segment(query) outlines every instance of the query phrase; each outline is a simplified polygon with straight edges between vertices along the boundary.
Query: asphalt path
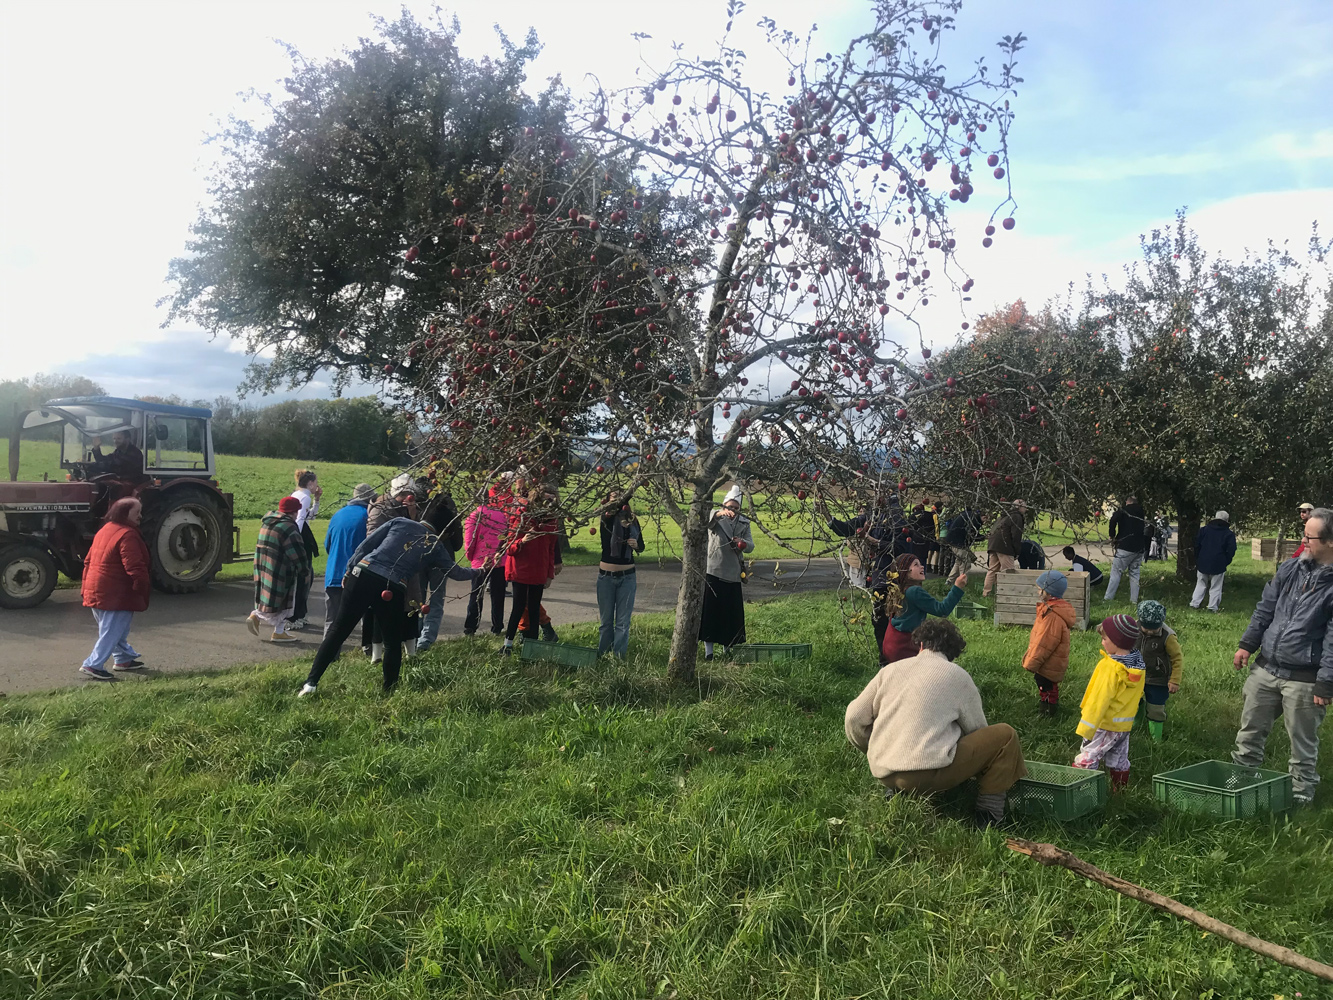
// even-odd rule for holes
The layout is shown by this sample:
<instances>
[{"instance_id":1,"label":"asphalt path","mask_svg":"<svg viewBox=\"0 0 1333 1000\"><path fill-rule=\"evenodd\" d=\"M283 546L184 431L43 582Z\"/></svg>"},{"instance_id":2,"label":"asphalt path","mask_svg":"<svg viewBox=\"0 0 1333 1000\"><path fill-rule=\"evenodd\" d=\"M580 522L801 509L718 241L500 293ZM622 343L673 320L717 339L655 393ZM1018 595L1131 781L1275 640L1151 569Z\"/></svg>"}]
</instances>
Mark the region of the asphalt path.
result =
<instances>
[{"instance_id":1,"label":"asphalt path","mask_svg":"<svg viewBox=\"0 0 1333 1000\"><path fill-rule=\"evenodd\" d=\"M324 608L322 578L311 593L312 627L299 634L301 642L280 646L253 637L244 624L253 606L253 584L246 582L214 583L200 593L185 595L152 594L149 610L136 616L129 640L145 661L146 669L117 675L119 682L134 683L176 672L223 669L231 666L310 657L319 644ZM39 607L26 610L0 610L0 693L15 693L48 690L71 685L108 683L88 678L77 669L90 652L96 637L96 625L78 589L58 590ZM843 578L836 559L819 559L808 562L780 561L760 561L746 591L748 600L836 588ZM556 626L597 620L596 566L567 566L544 596L543 603ZM635 612L673 611L676 601L680 563L639 564ZM466 610L468 585L449 580L440 641L461 635Z\"/></svg>"},{"instance_id":2,"label":"asphalt path","mask_svg":"<svg viewBox=\"0 0 1333 1000\"><path fill-rule=\"evenodd\" d=\"M309 657L318 646L324 618L323 578L311 593L312 626L299 634L299 643L278 646L251 636L244 623L253 606L253 584L246 582L214 583L200 593L185 595L153 593L149 610L136 616L129 640L147 664L143 670L117 675L118 681L136 683L167 674ZM88 678L77 669L90 652L96 636L96 626L77 589L58 590L38 608L20 611L0 609L0 694L49 690L72 685L108 683ZM826 558L809 560L756 560L754 576L746 588L747 601L837 588L843 581L838 560ZM567 566L542 599L556 626L598 620L595 566ZM674 611L680 569L679 562L639 563L635 612ZM469 590L465 584L448 581L440 642L461 634ZM1078 546L1095 560L1109 560L1105 545ZM1063 564L1058 545L1045 547L1056 568ZM981 551L972 575L984 575L985 557Z\"/></svg>"}]
</instances>

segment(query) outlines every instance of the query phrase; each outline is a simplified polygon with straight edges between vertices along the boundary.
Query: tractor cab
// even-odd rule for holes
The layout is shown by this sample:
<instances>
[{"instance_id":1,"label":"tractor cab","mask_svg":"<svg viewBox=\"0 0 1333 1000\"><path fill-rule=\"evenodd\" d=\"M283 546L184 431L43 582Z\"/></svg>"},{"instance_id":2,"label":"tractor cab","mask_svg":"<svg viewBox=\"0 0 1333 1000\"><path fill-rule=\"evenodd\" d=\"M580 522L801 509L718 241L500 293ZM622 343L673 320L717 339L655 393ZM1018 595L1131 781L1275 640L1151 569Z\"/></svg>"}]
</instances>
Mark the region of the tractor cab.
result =
<instances>
[{"instance_id":1,"label":"tractor cab","mask_svg":"<svg viewBox=\"0 0 1333 1000\"><path fill-rule=\"evenodd\" d=\"M210 411L203 408L148 403L112 397L81 397L53 400L23 416L21 431L30 431L57 424L61 425L61 468L67 469L72 480L88 481L108 476L134 482L149 478L214 478L214 459L211 440ZM10 480L17 480L20 436L14 435L10 442Z\"/></svg>"},{"instance_id":2,"label":"tractor cab","mask_svg":"<svg viewBox=\"0 0 1333 1000\"><path fill-rule=\"evenodd\" d=\"M181 594L205 587L229 555L237 559L239 541L232 517L232 496L218 490L211 434L210 409L101 396L58 399L16 416L9 442L9 483L0 483L0 607L31 607L47 598L54 586L57 567L72 579L80 578L83 558L110 505L126 495L138 498L143 504L142 532L152 558L153 583L158 589ZM64 481L19 482L21 436L59 439L59 467L65 471Z\"/></svg>"}]
</instances>

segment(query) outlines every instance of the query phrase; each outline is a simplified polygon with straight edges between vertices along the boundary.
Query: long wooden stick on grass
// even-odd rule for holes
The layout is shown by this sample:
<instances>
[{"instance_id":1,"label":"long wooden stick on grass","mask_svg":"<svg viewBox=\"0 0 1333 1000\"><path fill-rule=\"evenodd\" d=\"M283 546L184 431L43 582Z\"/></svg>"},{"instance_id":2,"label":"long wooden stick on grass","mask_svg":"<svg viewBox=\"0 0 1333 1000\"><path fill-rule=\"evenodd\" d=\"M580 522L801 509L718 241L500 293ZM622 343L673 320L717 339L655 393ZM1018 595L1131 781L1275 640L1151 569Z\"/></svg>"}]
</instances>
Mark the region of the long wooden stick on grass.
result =
<instances>
[{"instance_id":1,"label":"long wooden stick on grass","mask_svg":"<svg viewBox=\"0 0 1333 1000\"><path fill-rule=\"evenodd\" d=\"M1303 971L1327 981L1333 981L1333 967L1309 958L1294 951L1254 936L1177 901L1110 874L1051 844L1034 842L1018 838L1007 838L1007 845L1011 850L1030 856L1044 865L1062 867L1114 890L1191 922L1209 932L1287 966Z\"/></svg>"}]
</instances>

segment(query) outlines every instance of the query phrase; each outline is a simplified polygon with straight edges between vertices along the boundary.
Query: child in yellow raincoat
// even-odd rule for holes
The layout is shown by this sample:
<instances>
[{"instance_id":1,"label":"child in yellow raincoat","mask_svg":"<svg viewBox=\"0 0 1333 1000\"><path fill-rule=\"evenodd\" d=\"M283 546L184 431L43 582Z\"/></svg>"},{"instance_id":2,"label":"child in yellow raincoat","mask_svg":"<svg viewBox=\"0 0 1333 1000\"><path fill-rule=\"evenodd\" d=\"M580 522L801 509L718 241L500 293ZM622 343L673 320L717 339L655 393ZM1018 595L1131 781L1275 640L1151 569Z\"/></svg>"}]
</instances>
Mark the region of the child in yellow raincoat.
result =
<instances>
[{"instance_id":1,"label":"child in yellow raincoat","mask_svg":"<svg viewBox=\"0 0 1333 1000\"><path fill-rule=\"evenodd\" d=\"M1081 703L1081 720L1076 730L1083 739L1083 744L1073 763L1076 768L1096 769L1104 763L1114 791L1127 786L1129 771L1129 738L1143 693L1146 671L1142 656L1135 647L1142 631L1134 616L1119 614L1106 618L1099 627L1104 652L1090 679Z\"/></svg>"}]
</instances>

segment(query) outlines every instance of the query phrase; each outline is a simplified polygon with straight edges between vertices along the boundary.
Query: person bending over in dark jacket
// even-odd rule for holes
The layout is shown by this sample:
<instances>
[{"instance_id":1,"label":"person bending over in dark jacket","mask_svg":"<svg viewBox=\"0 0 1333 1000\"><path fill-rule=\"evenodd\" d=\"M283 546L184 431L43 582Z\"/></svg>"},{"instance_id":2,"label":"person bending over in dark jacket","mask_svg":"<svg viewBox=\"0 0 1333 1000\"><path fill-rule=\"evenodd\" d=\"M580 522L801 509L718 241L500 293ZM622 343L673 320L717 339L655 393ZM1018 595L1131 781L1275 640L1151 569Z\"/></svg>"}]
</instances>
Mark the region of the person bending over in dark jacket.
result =
<instances>
[{"instance_id":1,"label":"person bending over in dark jacket","mask_svg":"<svg viewBox=\"0 0 1333 1000\"><path fill-rule=\"evenodd\" d=\"M1089 588L1099 585L1105 577L1102 571L1086 557L1077 554L1075 548L1071 545L1063 547L1062 554L1071 561L1073 571L1089 573Z\"/></svg>"},{"instance_id":2,"label":"person bending over in dark jacket","mask_svg":"<svg viewBox=\"0 0 1333 1000\"><path fill-rule=\"evenodd\" d=\"M1267 585L1234 657L1234 669L1249 669L1233 763L1255 769L1263 765L1266 740L1278 715L1284 716L1291 747L1290 767L1296 804L1311 804L1319 779L1317 768L1318 730L1333 696L1333 509L1315 508L1304 527L1305 551L1300 559L1284 561ZM1250 656L1260 650L1263 658L1250 666Z\"/></svg>"},{"instance_id":3,"label":"person bending over in dark jacket","mask_svg":"<svg viewBox=\"0 0 1333 1000\"><path fill-rule=\"evenodd\" d=\"M404 634L406 593L423 572L438 584L444 577L471 582L477 571L456 565L451 549L423 524L406 518L394 518L381 525L362 542L348 560L348 570L343 579L343 600L333 627L324 637L305 683L297 694L300 698L313 694L328 665L335 659L341 646L367 611L373 613L384 644L383 663L383 685L386 693L394 688L399 678L403 641L411 637Z\"/></svg>"}]
</instances>

